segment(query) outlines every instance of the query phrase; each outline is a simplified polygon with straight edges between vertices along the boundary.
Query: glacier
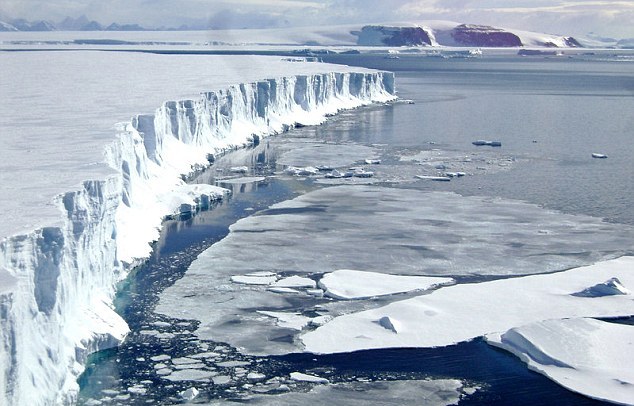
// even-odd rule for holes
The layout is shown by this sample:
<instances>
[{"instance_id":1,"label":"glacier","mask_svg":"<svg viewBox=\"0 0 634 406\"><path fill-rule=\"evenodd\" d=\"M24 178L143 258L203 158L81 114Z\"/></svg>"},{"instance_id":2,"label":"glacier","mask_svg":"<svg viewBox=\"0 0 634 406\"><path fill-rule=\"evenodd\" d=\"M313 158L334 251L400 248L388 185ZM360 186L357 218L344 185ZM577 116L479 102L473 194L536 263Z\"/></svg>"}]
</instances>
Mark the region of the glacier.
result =
<instances>
[{"instance_id":1,"label":"glacier","mask_svg":"<svg viewBox=\"0 0 634 406\"><path fill-rule=\"evenodd\" d=\"M0 58L5 73L0 80L0 88L5 98L0 112L3 148L0 154L0 181L5 192L0 199L0 207L6 219L0 227L0 404L17 405L71 404L76 400L78 385L76 381L90 352L118 345L129 329L111 307L117 284L131 268L152 252L150 243L156 240L162 219L183 205L193 207L223 196L226 190L214 187L187 187L183 177L207 166L216 154L250 144L255 138L283 132L297 123L318 124L339 110L394 99L394 77L391 73L317 63L288 63L274 57L165 56L117 52L68 52L1 53ZM272 78L261 80L262 65ZM127 122L121 119L134 113L140 113ZM217 90L199 93L204 87Z\"/></svg>"}]
</instances>

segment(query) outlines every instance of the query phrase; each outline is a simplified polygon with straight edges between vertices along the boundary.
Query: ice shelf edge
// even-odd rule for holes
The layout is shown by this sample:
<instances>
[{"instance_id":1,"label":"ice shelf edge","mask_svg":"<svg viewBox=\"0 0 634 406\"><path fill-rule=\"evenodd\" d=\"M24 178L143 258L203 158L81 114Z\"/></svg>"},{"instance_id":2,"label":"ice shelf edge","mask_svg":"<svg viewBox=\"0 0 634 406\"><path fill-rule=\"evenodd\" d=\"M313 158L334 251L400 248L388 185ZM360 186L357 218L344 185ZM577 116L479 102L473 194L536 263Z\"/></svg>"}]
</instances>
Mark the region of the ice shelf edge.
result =
<instances>
[{"instance_id":1,"label":"ice shelf edge","mask_svg":"<svg viewBox=\"0 0 634 406\"><path fill-rule=\"evenodd\" d=\"M394 75L388 72L332 73L292 76L230 86L226 89L201 94L198 99L165 102L153 115L140 115L120 126L116 140L105 150L106 161L116 172L109 179L85 181L80 189L57 197L56 202L61 212L61 226L46 227L0 241L0 278L7 283L0 288L0 404L15 405L73 404L78 392L77 377L83 372L86 357L92 352L118 345L128 332L127 324L111 309L117 282L126 277L130 267L150 254L150 243L158 238L161 220L174 209L167 197L183 184L182 175L209 164L208 155L247 145L257 136L261 137L282 132L297 124L318 124L339 110L394 99Z\"/></svg>"}]
</instances>

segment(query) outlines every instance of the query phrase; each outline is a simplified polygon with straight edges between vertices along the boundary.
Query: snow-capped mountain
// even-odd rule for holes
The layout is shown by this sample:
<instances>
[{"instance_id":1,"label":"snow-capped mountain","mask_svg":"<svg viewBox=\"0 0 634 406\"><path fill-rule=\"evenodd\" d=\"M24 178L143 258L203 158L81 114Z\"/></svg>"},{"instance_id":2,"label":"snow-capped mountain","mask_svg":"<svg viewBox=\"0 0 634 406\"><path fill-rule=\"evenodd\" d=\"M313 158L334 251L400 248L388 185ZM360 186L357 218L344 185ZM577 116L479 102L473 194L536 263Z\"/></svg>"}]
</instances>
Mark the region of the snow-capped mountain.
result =
<instances>
[{"instance_id":1,"label":"snow-capped mountain","mask_svg":"<svg viewBox=\"0 0 634 406\"><path fill-rule=\"evenodd\" d=\"M367 25L358 30L352 30L351 34L357 37L357 45L380 46L442 46L475 47L580 47L581 45L575 38L568 36L561 36L501 28L483 25L465 24L446 21L429 21L418 24L407 23L395 24Z\"/></svg>"},{"instance_id":2,"label":"snow-capped mountain","mask_svg":"<svg viewBox=\"0 0 634 406\"><path fill-rule=\"evenodd\" d=\"M380 46L384 47L417 46L480 47L582 47L582 42L570 36L539 33L482 25L436 20L431 21L390 23L365 25L360 24L317 27L300 27L268 29L218 30L205 31L208 40L221 42L227 44L248 44L332 46ZM72 31L142 31L147 30L137 24L121 24L113 23L106 26L82 16L76 19L68 18L56 24L44 21L30 22L23 20L13 20L0 25L0 31L38 31L63 30Z\"/></svg>"}]
</instances>

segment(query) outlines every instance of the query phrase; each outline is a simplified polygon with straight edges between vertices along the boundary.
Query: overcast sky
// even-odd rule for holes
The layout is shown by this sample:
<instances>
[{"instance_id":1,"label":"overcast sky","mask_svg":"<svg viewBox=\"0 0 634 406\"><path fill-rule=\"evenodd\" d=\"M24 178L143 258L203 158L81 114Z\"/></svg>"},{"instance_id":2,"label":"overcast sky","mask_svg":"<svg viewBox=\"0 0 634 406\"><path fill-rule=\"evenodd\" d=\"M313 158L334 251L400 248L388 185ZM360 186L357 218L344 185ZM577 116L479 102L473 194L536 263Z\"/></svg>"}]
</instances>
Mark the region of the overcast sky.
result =
<instances>
[{"instance_id":1,"label":"overcast sky","mask_svg":"<svg viewBox=\"0 0 634 406\"><path fill-rule=\"evenodd\" d=\"M494 25L503 27L558 34L582 35L591 32L607 36L623 37L634 37L634 0L408 0L236 0L232 1L214 0L0 0L0 15L4 18L46 19L57 22L67 16L76 17L84 15L103 24L116 23L136 23L149 27L167 26L176 27L182 24L205 23L211 22L216 28L257 28L379 22L408 21L415 22L423 20L438 19Z\"/></svg>"}]
</instances>

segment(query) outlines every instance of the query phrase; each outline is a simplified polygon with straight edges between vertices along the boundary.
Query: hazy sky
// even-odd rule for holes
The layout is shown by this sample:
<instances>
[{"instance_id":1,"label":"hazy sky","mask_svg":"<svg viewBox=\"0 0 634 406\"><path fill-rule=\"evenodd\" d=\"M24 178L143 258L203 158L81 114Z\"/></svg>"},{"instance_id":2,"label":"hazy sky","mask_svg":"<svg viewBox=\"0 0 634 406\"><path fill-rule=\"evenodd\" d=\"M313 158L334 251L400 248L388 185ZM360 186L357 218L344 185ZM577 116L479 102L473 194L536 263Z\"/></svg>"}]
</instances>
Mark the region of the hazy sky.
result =
<instances>
[{"instance_id":1,"label":"hazy sky","mask_svg":"<svg viewBox=\"0 0 634 406\"><path fill-rule=\"evenodd\" d=\"M236 0L232 1L214 0L1 0L0 5L0 15L6 17L59 21L66 16L76 17L84 15L103 24L116 23L138 23L144 26L151 27L211 22L216 28L255 28L397 21L413 21L439 19L495 25L504 27L558 34L582 35L591 32L603 35L619 37L634 37L634 0L361 0Z\"/></svg>"}]
</instances>

